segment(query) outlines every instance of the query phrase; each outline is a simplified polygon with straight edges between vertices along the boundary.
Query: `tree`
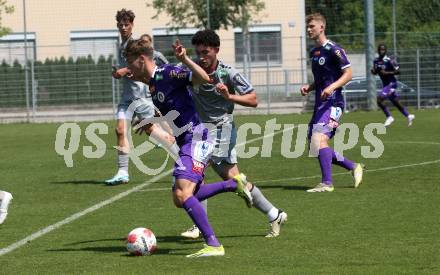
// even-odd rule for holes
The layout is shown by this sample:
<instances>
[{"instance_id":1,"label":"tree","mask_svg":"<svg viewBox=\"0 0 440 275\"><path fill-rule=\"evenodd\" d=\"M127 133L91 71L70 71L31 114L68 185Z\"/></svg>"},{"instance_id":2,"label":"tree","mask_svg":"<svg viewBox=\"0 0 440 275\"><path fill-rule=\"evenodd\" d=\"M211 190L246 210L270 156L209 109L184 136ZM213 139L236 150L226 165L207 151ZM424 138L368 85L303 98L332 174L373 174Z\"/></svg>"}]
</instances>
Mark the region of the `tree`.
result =
<instances>
[{"instance_id":1,"label":"tree","mask_svg":"<svg viewBox=\"0 0 440 275\"><path fill-rule=\"evenodd\" d=\"M152 18L156 19L160 14L165 13L171 17L171 21L166 24L175 29L189 26L194 27L202 27L206 28L210 25L211 29L216 30L223 28L228 29L228 27L241 27L251 21L253 17L258 15L258 13L264 9L265 5L262 0L208 0L182 0L178 1L172 0L151 0L147 2L147 6L155 8L157 12ZM207 5L209 3L209 25L208 23Z\"/></svg>"},{"instance_id":2,"label":"tree","mask_svg":"<svg viewBox=\"0 0 440 275\"><path fill-rule=\"evenodd\" d=\"M164 12L171 17L171 21L166 24L172 28L176 29L188 26L201 28L200 27L207 28L209 25L212 30L217 30L221 28L228 29L228 27L241 27L243 36L243 47L248 57L250 56L250 48L249 25L265 7L263 0L178 0L152 0L147 2L147 6L153 7L158 12L151 18L155 19ZM208 9L207 5L209 2L209 23L208 20Z\"/></svg>"},{"instance_id":3,"label":"tree","mask_svg":"<svg viewBox=\"0 0 440 275\"><path fill-rule=\"evenodd\" d=\"M428 47L434 48L439 46L440 26L440 0L396 0L396 18L397 40L400 48ZM363 50L364 36L364 20L363 0L306 0L306 13L319 12L323 14L327 20L327 25L326 32L330 37L337 36L336 40L345 47L350 50L358 51ZM376 41L391 46L393 29L392 20L392 1L388 0L375 0L374 5L375 21Z\"/></svg>"},{"instance_id":4,"label":"tree","mask_svg":"<svg viewBox=\"0 0 440 275\"><path fill-rule=\"evenodd\" d=\"M5 0L0 0L0 37L9 33L10 31L11 33L11 29L7 27L4 27L1 22L2 20L2 14L4 13L9 14L7 13L12 13L14 10L14 6L7 5L7 1Z\"/></svg>"}]
</instances>

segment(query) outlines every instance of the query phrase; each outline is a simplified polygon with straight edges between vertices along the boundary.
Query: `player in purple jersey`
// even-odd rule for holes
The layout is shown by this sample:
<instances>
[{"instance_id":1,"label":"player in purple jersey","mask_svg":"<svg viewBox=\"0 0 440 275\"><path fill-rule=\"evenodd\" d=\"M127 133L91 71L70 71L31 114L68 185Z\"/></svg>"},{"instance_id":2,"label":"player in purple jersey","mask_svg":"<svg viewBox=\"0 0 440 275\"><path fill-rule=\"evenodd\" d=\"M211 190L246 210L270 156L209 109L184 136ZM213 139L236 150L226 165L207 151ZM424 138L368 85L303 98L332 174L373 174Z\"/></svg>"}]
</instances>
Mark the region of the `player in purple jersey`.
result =
<instances>
[{"instance_id":1,"label":"player in purple jersey","mask_svg":"<svg viewBox=\"0 0 440 275\"><path fill-rule=\"evenodd\" d=\"M176 206L184 209L203 234L206 243L205 248L186 257L224 256L224 249L217 239L209 222L207 215L200 202L219 193L226 192L236 192L247 201L252 202L252 198L246 187L247 183L243 174L238 175L232 179L211 184L201 185L204 178L204 171L212 153L213 147L207 138L207 130L200 121L188 86L206 84L210 79L206 72L186 55L186 50L178 41L173 45L177 59L187 66L190 70L171 65L156 66L153 60L153 50L146 41L136 40L127 45L126 54L128 66L135 80L140 80L149 85L154 104L164 116L171 112L177 111L179 114L173 122L175 127L174 131L177 143L180 147L179 158L176 162L173 174L175 181L173 187L173 198Z\"/></svg>"},{"instance_id":2,"label":"player in purple jersey","mask_svg":"<svg viewBox=\"0 0 440 275\"><path fill-rule=\"evenodd\" d=\"M214 151L211 160L211 166L216 173L224 180L231 179L240 174L236 149L236 127L233 118L233 112L235 104L239 104L243 106L254 107L258 106L257 96L253 86L244 76L231 66L218 59L217 55L220 50L220 38L213 30L205 29L197 32L192 38L192 43L194 47L197 58L196 62L206 71L212 80L211 82L200 86L192 91L192 94L196 109L202 122L213 126L209 133L214 145ZM281 227L288 219L287 213L277 208L266 198L258 187L248 182L247 187L252 196L254 207L267 216L270 225L270 229L266 237L277 237L280 233ZM199 229L195 226L193 226L180 235L190 238L199 238ZM207 211L207 200L204 204Z\"/></svg>"},{"instance_id":3,"label":"player in purple jersey","mask_svg":"<svg viewBox=\"0 0 440 275\"><path fill-rule=\"evenodd\" d=\"M326 20L320 13L315 13L308 15L306 19L308 37L315 41L315 46L311 51L310 55L314 80L313 84L301 86L301 94L304 96L315 89L315 104L313 116L309 124L309 131L308 135L311 152L318 156L322 174L322 181L314 188L307 190L307 192L330 192L334 190L332 179L332 163L351 171L354 178L354 187L357 188L362 181L363 169L363 165L355 163L339 154L329 147L328 141L333 137L338 126L343 112L344 104L344 100L342 94L342 88L352 77L352 72L350 63L343 48L326 38L325 31Z\"/></svg>"},{"instance_id":4,"label":"player in purple jersey","mask_svg":"<svg viewBox=\"0 0 440 275\"><path fill-rule=\"evenodd\" d=\"M398 110L407 118L408 122L408 126L411 126L413 121L415 117L413 114L409 114L405 107L401 104L399 100L399 96L396 90L397 86L397 81L395 75L400 74L399 67L395 59L391 58L386 55L387 51L386 46L381 43L378 47L378 57L374 60L373 67L371 71L373 75L379 75L381 79L383 86L382 92L378 94L377 101L378 106L380 107L386 116L386 119L384 125L388 126L395 120L392 116L384 102L388 98Z\"/></svg>"}]
</instances>

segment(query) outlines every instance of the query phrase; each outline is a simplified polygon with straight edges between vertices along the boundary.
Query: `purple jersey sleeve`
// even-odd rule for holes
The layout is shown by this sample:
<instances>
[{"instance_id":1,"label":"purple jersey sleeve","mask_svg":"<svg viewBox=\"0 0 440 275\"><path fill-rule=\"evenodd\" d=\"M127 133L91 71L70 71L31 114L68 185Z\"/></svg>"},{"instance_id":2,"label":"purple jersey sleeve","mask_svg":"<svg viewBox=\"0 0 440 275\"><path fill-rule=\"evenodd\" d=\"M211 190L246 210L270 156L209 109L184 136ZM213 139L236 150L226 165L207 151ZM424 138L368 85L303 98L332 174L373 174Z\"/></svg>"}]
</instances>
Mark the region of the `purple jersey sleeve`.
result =
<instances>
[{"instance_id":1,"label":"purple jersey sleeve","mask_svg":"<svg viewBox=\"0 0 440 275\"><path fill-rule=\"evenodd\" d=\"M394 70L398 70L399 68L399 66L395 58L393 57L391 58L390 59L390 64Z\"/></svg>"},{"instance_id":2,"label":"purple jersey sleeve","mask_svg":"<svg viewBox=\"0 0 440 275\"><path fill-rule=\"evenodd\" d=\"M341 70L342 70L351 66L351 64L346 54L344 49L340 47L335 47L332 49L332 53L335 55L337 63L338 63Z\"/></svg>"}]
</instances>

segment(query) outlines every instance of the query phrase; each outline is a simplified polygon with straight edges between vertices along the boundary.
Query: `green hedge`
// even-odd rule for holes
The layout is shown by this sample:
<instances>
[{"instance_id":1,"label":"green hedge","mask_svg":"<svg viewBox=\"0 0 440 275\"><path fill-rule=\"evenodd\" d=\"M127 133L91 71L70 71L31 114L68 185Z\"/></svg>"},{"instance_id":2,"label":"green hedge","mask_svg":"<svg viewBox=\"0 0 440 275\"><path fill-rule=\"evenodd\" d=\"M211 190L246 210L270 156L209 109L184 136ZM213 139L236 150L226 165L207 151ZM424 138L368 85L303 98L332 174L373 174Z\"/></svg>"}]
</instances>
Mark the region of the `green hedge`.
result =
<instances>
[{"instance_id":1,"label":"green hedge","mask_svg":"<svg viewBox=\"0 0 440 275\"><path fill-rule=\"evenodd\" d=\"M82 104L112 103L112 79L111 75L113 56L106 58L101 55L96 62L90 55L87 57L81 57L74 60L71 58L65 59L64 57L52 59L47 59L43 62L37 60L34 64L34 78L38 84L37 106L69 105ZM21 107L26 106L25 95L25 75L24 66L17 61L10 65L4 61L0 64L0 107ZM29 83L31 83L31 65L29 62ZM30 94L32 86L29 86Z\"/></svg>"}]
</instances>

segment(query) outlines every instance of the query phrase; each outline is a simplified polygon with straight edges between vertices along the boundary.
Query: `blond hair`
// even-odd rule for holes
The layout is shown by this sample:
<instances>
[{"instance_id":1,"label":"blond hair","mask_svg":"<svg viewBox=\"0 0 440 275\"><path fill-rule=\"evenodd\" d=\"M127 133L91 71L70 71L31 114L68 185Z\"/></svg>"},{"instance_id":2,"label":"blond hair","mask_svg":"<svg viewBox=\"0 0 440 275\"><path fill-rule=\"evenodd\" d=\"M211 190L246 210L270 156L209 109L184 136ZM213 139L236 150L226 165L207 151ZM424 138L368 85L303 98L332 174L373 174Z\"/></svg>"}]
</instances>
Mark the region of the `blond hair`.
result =
<instances>
[{"instance_id":1,"label":"blond hair","mask_svg":"<svg viewBox=\"0 0 440 275\"><path fill-rule=\"evenodd\" d=\"M319 21L323 23L324 27L326 26L326 20L324 16L322 14L318 13L311 13L313 14L309 14L306 18L306 22L307 24L314 20Z\"/></svg>"},{"instance_id":2,"label":"blond hair","mask_svg":"<svg viewBox=\"0 0 440 275\"><path fill-rule=\"evenodd\" d=\"M151 46L152 42L152 37L148 34L145 34L141 35L139 39L142 40L146 41L150 43Z\"/></svg>"}]
</instances>

